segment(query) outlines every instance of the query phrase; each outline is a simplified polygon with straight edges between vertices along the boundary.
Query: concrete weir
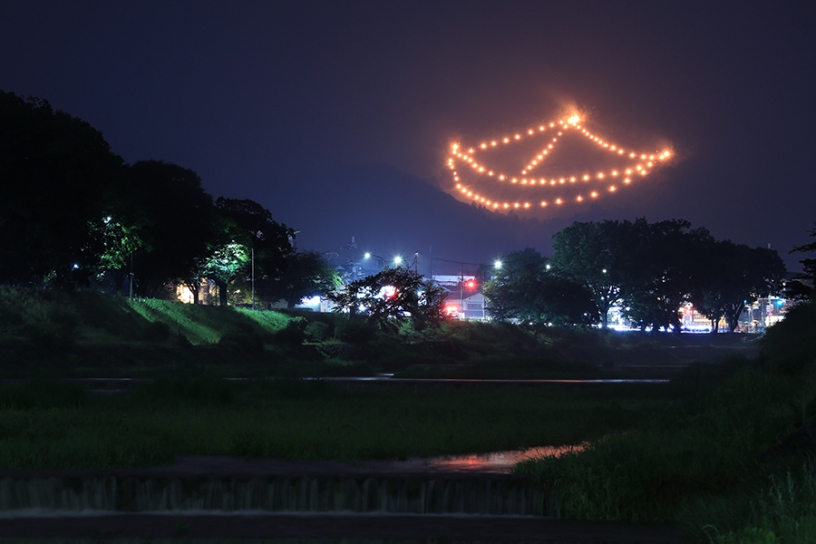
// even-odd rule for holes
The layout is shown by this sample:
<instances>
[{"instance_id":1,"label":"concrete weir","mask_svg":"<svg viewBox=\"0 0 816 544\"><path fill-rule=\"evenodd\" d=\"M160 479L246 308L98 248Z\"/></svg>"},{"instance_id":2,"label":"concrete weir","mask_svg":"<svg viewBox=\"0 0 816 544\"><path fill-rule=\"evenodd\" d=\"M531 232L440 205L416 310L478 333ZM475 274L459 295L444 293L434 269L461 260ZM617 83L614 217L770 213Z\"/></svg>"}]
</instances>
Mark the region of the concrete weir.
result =
<instances>
[{"instance_id":1,"label":"concrete weir","mask_svg":"<svg viewBox=\"0 0 816 544\"><path fill-rule=\"evenodd\" d=\"M183 457L171 466L123 470L0 470L0 539L20 538L27 542L52 542L56 536L76 544L103 541L120 544L148 537L153 542L183 538L188 542L216 542L258 540L278 542L434 542L440 539L467 542L682 542L674 533L656 529L580 525L551 518L551 499L528 479L508 472L508 464L516 458L504 452L480 465L472 456L434 460L347 463L241 459L224 457Z\"/></svg>"},{"instance_id":2,"label":"concrete weir","mask_svg":"<svg viewBox=\"0 0 816 544\"><path fill-rule=\"evenodd\" d=\"M252 477L168 477L145 475L112 474L107 476L67 477L1 478L0 486L0 516L38 512L44 514L135 512L168 513L233 513L238 512L299 513L465 514L526 516L545 514L548 501L527 480L511 476L493 475L489 477L421 475L334 476L320 475Z\"/></svg>"}]
</instances>

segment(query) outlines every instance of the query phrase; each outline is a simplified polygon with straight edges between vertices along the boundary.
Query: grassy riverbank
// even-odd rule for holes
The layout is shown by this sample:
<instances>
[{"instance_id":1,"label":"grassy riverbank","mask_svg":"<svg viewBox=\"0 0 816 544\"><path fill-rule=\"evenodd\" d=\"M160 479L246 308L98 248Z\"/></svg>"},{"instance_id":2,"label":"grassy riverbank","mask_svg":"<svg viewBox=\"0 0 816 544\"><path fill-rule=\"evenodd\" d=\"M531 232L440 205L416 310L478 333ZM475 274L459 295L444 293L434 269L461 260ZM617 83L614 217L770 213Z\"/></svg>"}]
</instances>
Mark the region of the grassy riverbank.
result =
<instances>
[{"instance_id":1,"label":"grassy riverbank","mask_svg":"<svg viewBox=\"0 0 816 544\"><path fill-rule=\"evenodd\" d=\"M485 452L549 445L578 444L639 423L650 411L666 409L673 392L665 385L633 385L580 388L561 386L543 388L427 387L350 387L318 381L229 382L222 380L181 380L157 380L118 394L99 395L66 383L36 382L0 387L0 466L10 468L98 468L144 466L170 463L176 455L226 455L321 460L403 459L408 457Z\"/></svg>"},{"instance_id":2,"label":"grassy riverbank","mask_svg":"<svg viewBox=\"0 0 816 544\"><path fill-rule=\"evenodd\" d=\"M793 430L811 421L816 414L816 346L812 333L816 328L816 310L811 304L791 312L787 321L768 332L763 356L750 364L723 364L697 369L702 372L694 378L691 368L675 381L693 379L709 384L718 383L705 375L714 369L731 375L715 387L704 388L643 419L627 433L611 434L580 453L522 463L517 470L535 477L544 488L555 489L561 500L560 511L563 516L575 519L681 523L700 540L726 544L737 543L816 542L816 468L811 460L816 442L805 434L796 441L777 446Z\"/></svg>"},{"instance_id":3,"label":"grassy riverbank","mask_svg":"<svg viewBox=\"0 0 816 544\"><path fill-rule=\"evenodd\" d=\"M759 351L755 337L734 335L690 335L648 334L550 328L534 331L503 323L449 322L420 332L405 326L399 333L384 333L370 324L341 315L198 306L155 300L130 300L91 293L48 292L0 287L0 378L61 377L219 376L240 377L370 375L383 371L409 377L558 378L633 377L673 373L677 366L697 361L709 362L737 353L751 358Z\"/></svg>"},{"instance_id":4,"label":"grassy riverbank","mask_svg":"<svg viewBox=\"0 0 816 544\"><path fill-rule=\"evenodd\" d=\"M147 376L155 380L116 395L98 395L65 383L37 381L0 386L0 467L47 468L141 466L168 463L177 455L226 455L338 460L387 459L593 442L586 451L522 464L517 468L560 496L560 515L575 519L679 524L700 541L720 544L816 541L816 466L810 461L816 442L808 437L796 452L789 445L762 456L816 414L816 305L801 306L768 332L761 345L754 338L735 335L649 335L583 330L546 329L533 331L510 325L452 322L432 330L386 334L344 316L188 306L160 301L130 301L85 293L69 294L2 289L0 293L0 378ZM417 377L497 378L573 378L674 376L670 384L529 388L514 387L468 388L349 387L296 379L303 376L364 375L380 372ZM227 382L222 377L278 378L246 382Z\"/></svg>"}]
</instances>

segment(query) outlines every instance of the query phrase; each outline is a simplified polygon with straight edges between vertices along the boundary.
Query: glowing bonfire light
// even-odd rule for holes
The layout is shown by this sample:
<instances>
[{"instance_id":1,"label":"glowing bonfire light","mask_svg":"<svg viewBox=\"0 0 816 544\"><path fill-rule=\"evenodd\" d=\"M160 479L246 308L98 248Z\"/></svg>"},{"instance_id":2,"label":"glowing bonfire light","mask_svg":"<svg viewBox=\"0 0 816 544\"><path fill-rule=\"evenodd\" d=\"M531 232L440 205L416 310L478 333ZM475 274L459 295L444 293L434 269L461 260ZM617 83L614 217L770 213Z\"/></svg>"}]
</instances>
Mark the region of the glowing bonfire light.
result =
<instances>
[{"instance_id":1,"label":"glowing bonfire light","mask_svg":"<svg viewBox=\"0 0 816 544\"><path fill-rule=\"evenodd\" d=\"M510 210L529 210L535 208L529 201L505 201L485 193L490 191L482 185L476 186L473 182L483 183L488 180L499 184L508 180L513 184L525 186L525 190L540 188L546 191L559 186L569 187L566 182L573 184L580 179L584 182L603 182L608 178L623 177L622 182L625 187L632 184L632 174L636 172L642 179L674 155L669 149L653 152L635 152L592 133L583 123L582 115L574 113L565 118L540 124L535 128L527 128L500 138L487 139L464 152L460 142L452 143L450 156L446 157L446 165L451 171L456 190L465 198L495 211ZM548 163L548 159L556 150L559 138L571 131L595 144L597 148L617 157L635 159L631 164L593 173L569 173L549 179L532 177L535 171ZM549 130L557 127L557 136L550 136L544 146L525 162L517 177L490 166L484 161L475 159L479 150L488 150L496 147L501 143L506 145L520 143L532 138L540 138ZM539 200L539 208L546 208L551 202L560 207L568 202L581 203L586 199L584 195L573 195L568 201L562 195L550 200ZM469 165L476 177L469 176L465 180L456 167L462 163ZM606 190L607 194L618 192L618 185L607 185ZM589 191L588 197L595 200L599 197L599 191Z\"/></svg>"}]
</instances>

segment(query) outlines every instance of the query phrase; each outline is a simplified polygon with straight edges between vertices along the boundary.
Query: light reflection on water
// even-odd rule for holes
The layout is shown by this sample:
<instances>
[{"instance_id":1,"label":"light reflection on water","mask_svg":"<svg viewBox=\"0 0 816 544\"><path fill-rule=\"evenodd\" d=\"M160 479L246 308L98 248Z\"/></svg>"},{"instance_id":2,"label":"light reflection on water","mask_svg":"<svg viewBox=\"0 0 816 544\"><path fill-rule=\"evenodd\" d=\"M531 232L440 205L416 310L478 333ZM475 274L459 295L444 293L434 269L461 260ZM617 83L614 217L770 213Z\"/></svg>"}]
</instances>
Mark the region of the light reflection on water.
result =
<instances>
[{"instance_id":1,"label":"light reflection on water","mask_svg":"<svg viewBox=\"0 0 816 544\"><path fill-rule=\"evenodd\" d=\"M389 468L396 470L402 470L415 471L423 468L430 472L482 472L509 473L515 464L525 460L543 457L556 457L571 452L579 452L586 448L585 444L574 445L538 447L521 450L502 451L480 454L472 454L423 458L414 458L403 461L388 462Z\"/></svg>"}]
</instances>

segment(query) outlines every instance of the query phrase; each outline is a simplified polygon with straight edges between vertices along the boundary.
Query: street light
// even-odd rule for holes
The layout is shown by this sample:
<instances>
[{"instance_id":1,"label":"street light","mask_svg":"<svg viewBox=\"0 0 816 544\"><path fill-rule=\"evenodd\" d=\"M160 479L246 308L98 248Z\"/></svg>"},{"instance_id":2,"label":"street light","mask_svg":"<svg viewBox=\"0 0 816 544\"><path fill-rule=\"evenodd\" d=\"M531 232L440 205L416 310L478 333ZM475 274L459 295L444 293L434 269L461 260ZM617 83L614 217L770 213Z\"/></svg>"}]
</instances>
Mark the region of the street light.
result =
<instances>
[{"instance_id":1,"label":"street light","mask_svg":"<svg viewBox=\"0 0 816 544\"><path fill-rule=\"evenodd\" d=\"M503 264L501 260L497 260L495 261L494 262L494 268L497 270L501 269Z\"/></svg>"},{"instance_id":2,"label":"street light","mask_svg":"<svg viewBox=\"0 0 816 544\"><path fill-rule=\"evenodd\" d=\"M386 267L386 260L383 258L377 255L373 254L369 252L367 252L363 255L364 259L374 258L377 259L381 261L383 266L383 271Z\"/></svg>"}]
</instances>

